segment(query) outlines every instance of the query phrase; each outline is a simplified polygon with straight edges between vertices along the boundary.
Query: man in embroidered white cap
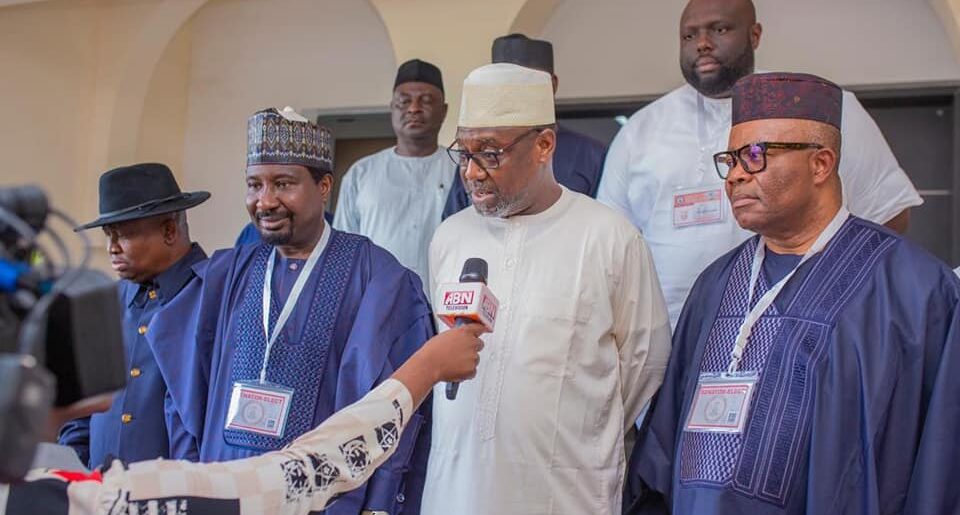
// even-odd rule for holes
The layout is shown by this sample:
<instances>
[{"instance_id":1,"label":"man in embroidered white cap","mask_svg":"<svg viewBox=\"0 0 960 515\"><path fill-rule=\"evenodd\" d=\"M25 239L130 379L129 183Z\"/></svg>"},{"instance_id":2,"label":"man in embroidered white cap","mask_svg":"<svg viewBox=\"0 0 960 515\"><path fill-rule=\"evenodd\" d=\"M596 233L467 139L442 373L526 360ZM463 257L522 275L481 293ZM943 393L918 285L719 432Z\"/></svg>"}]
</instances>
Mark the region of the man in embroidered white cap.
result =
<instances>
[{"instance_id":1,"label":"man in embroidered white cap","mask_svg":"<svg viewBox=\"0 0 960 515\"><path fill-rule=\"evenodd\" d=\"M488 284L501 301L494 332L485 336L487 359L480 365L476 381L462 384L454 401L435 394L433 438L422 506L423 514L619 514L626 451L636 417L661 382L670 349L668 316L650 256L641 235L623 216L582 194L573 192L556 183L551 166L556 140L552 82L548 73L501 62L475 69L464 82L458 132L449 153L457 163L473 206L447 219L437 231L430 248L431 285L456 282L466 258L483 258L489 265Z\"/></svg>"}]
</instances>

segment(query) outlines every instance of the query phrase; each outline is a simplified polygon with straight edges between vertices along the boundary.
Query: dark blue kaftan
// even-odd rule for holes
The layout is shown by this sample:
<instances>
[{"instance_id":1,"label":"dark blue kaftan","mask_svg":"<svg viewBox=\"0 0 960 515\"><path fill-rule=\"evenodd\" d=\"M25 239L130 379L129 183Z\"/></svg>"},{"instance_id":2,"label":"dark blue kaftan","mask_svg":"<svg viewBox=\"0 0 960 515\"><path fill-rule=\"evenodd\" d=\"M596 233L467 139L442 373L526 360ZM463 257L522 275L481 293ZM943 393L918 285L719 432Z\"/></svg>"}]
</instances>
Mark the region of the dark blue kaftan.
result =
<instances>
[{"instance_id":1,"label":"dark blue kaftan","mask_svg":"<svg viewBox=\"0 0 960 515\"><path fill-rule=\"evenodd\" d=\"M296 390L284 437L275 439L223 429L233 383L239 380L257 380L266 345L261 320L262 288L270 245L248 245L216 252L199 272L202 279L160 314L150 342L181 339L195 340L193 353L186 356L156 352L182 422L182 430L200 437L200 461L225 461L251 456L282 447L295 437L319 424L334 412L354 402L386 378L435 333L431 313L418 278L386 252L361 236L334 231L270 357L267 380ZM429 401L414 417L395 456L382 467L365 486L343 497L326 512L356 515L362 509L387 511L392 514L418 512L429 447ZM278 258L276 263L271 324L275 322L292 284L294 262Z\"/></svg>"},{"instance_id":2,"label":"dark blue kaftan","mask_svg":"<svg viewBox=\"0 0 960 515\"><path fill-rule=\"evenodd\" d=\"M759 237L754 237L713 263L698 279L685 306L674 339L674 348L663 385L630 461L624 513L725 514L952 514L960 511L960 490L955 485L960 476L960 446L956 445L960 425L960 283L947 266L903 238L875 224L851 217L824 251L803 265L755 327L740 368L761 373L743 435L695 433L682 431L700 372L724 370L746 309L750 265ZM755 297L759 297L779 273L766 264ZM773 266L783 259L767 257Z\"/></svg>"}]
</instances>

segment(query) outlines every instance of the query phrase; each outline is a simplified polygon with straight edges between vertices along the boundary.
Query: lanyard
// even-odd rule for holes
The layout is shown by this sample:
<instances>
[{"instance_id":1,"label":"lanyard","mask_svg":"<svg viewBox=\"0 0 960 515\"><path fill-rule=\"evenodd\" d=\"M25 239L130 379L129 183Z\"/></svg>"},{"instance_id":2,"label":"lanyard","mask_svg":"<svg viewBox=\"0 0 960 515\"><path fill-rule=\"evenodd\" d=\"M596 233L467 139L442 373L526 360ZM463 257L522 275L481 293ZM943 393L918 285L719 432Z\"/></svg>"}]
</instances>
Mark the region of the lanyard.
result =
<instances>
[{"instance_id":1,"label":"lanyard","mask_svg":"<svg viewBox=\"0 0 960 515\"><path fill-rule=\"evenodd\" d=\"M758 301L755 307L747 313L738 333L728 369L728 373L734 374L737 370L749 338L755 325L762 315L773 303L786 284L803 264L822 251L839 231L850 214L846 208L841 206L834 218L821 233L813 245L803 256L799 262L789 273L766 292ZM765 239L761 237L752 261L749 287L748 306L752 303L754 293L765 255Z\"/></svg>"},{"instance_id":2,"label":"lanyard","mask_svg":"<svg viewBox=\"0 0 960 515\"><path fill-rule=\"evenodd\" d=\"M307 281L329 241L331 234L329 223L324 223L324 228L321 238L312 251L294 284L289 295L284 304L272 332L269 329L269 318L272 295L272 277L277 252L275 246L271 251L266 268L263 288L262 303L262 311L263 327L267 343L262 367L260 375L260 382L265 383L267 367L271 351L282 329L292 312L304 288Z\"/></svg>"}]
</instances>

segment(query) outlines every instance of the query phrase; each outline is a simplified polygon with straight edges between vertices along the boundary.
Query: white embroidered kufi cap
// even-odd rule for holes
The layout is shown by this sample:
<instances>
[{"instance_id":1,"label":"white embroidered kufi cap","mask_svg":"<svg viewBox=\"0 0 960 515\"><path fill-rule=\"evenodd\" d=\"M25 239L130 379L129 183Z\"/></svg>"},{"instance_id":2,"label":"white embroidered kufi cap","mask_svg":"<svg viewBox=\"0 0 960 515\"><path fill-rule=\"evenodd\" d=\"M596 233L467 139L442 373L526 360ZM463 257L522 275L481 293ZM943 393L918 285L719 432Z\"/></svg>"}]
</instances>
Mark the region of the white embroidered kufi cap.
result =
<instances>
[{"instance_id":1,"label":"white embroidered kufi cap","mask_svg":"<svg viewBox=\"0 0 960 515\"><path fill-rule=\"evenodd\" d=\"M508 63L496 63L480 67L472 71L464 81L458 125L462 128L513 127L531 127L551 124L555 123L555 115L552 77L548 73Z\"/></svg>"}]
</instances>

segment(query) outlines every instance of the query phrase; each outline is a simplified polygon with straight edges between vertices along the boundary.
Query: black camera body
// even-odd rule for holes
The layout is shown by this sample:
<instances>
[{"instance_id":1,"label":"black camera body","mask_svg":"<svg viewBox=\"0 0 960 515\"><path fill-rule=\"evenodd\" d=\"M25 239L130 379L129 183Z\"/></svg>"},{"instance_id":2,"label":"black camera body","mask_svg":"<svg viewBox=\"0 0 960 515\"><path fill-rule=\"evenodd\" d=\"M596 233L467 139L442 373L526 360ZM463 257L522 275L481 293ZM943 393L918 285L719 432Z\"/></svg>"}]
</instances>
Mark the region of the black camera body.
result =
<instances>
[{"instance_id":1,"label":"black camera body","mask_svg":"<svg viewBox=\"0 0 960 515\"><path fill-rule=\"evenodd\" d=\"M68 406L85 398L118 390L125 385L125 356L122 333L122 314L116 282L101 272L80 267L57 269L51 265L52 256L44 255L38 260L36 233L45 230L48 207L45 195L38 187L0 188L0 482L13 482L23 477L32 463L37 444L44 435L51 406Z\"/></svg>"}]
</instances>

